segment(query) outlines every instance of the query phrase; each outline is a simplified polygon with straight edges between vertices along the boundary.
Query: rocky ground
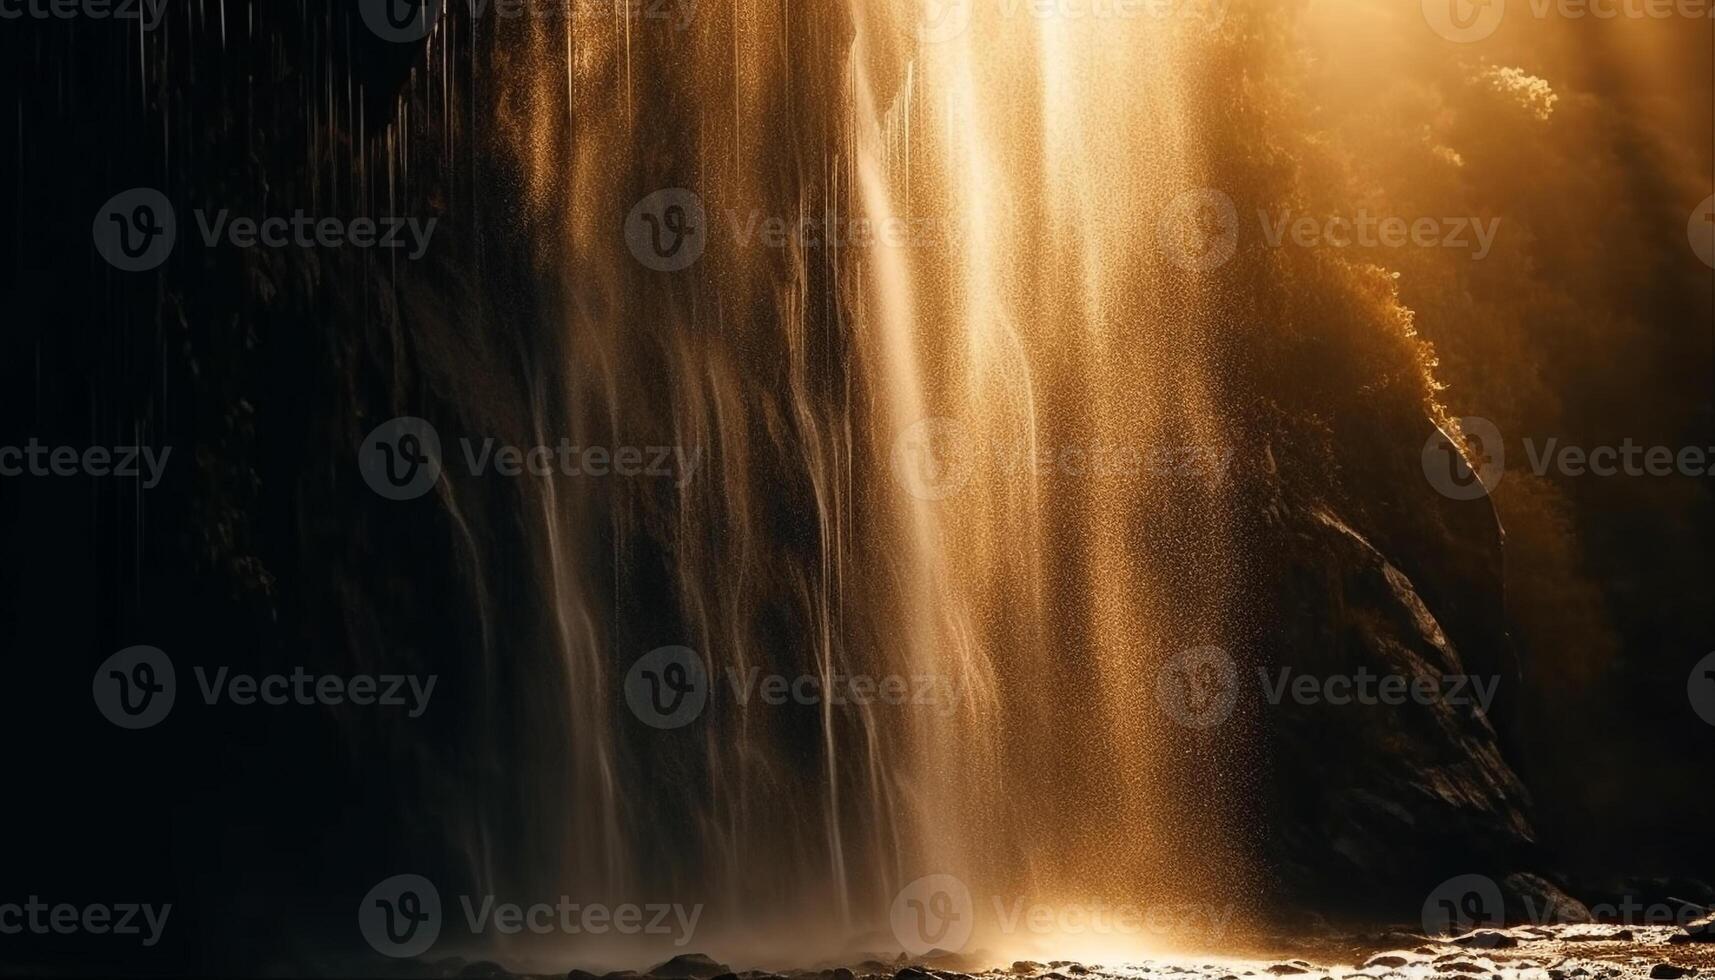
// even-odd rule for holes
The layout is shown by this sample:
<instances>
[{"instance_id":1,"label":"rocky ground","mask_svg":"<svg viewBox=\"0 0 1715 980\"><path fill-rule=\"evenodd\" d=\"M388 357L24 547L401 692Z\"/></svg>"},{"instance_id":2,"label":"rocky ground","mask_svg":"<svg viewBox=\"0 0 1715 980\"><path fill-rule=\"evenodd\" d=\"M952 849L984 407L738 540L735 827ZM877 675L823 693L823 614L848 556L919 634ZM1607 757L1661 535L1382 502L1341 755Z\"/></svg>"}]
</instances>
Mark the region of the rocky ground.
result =
<instances>
[{"instance_id":1,"label":"rocky ground","mask_svg":"<svg viewBox=\"0 0 1715 980\"><path fill-rule=\"evenodd\" d=\"M1240 957L1167 957L1115 964L1021 961L1000 969L975 969L951 956L887 963L875 959L846 967L784 973L737 971L700 953L678 956L643 974L570 971L565 980L1110 980L1272 980L1277 977L1310 980L1631 980L1677 980L1689 977L1715 978L1715 920L1706 919L1683 928L1669 926L1557 925L1481 930L1447 940L1408 932L1370 933L1311 942L1284 938L1270 945L1283 955ZM433 975L501 980L516 977L544 980L551 974L511 974L497 964L450 959L433 964Z\"/></svg>"}]
</instances>

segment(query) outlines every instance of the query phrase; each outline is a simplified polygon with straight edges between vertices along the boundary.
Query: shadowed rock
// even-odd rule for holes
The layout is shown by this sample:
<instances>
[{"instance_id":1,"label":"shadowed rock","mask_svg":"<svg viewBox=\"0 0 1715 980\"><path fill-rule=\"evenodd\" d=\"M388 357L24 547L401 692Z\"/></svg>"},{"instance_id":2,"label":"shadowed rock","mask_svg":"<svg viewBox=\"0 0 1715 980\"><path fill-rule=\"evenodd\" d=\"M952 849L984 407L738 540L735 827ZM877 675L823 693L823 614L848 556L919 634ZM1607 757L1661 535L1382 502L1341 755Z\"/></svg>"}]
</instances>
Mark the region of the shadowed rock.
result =
<instances>
[{"instance_id":1,"label":"shadowed rock","mask_svg":"<svg viewBox=\"0 0 1715 980\"><path fill-rule=\"evenodd\" d=\"M1512 936L1490 930L1481 930L1453 939L1453 944L1467 948L1478 948L1487 949L1516 947L1519 941Z\"/></svg>"},{"instance_id":2,"label":"shadowed rock","mask_svg":"<svg viewBox=\"0 0 1715 980\"><path fill-rule=\"evenodd\" d=\"M660 980L710 980L723 974L729 974L733 972L731 968L714 960L705 954L699 953L686 953L674 957L651 969L649 975Z\"/></svg>"}]
</instances>

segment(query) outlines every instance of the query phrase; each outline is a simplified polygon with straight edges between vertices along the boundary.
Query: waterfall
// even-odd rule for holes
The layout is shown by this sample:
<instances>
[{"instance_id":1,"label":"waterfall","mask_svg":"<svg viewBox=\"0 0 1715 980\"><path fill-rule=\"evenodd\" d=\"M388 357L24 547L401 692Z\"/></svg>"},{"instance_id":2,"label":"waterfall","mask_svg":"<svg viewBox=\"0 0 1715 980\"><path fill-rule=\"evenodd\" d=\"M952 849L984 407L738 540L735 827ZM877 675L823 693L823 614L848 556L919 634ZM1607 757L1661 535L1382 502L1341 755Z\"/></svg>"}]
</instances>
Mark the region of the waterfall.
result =
<instances>
[{"instance_id":1,"label":"waterfall","mask_svg":"<svg viewBox=\"0 0 1715 980\"><path fill-rule=\"evenodd\" d=\"M1196 790L1238 747L1175 722L1156 707L1159 670L1183 650L1230 643L1240 557L1220 468L1237 448L1220 411L1219 280L1177 252L1160 219L1198 192L1202 150L1185 63L1210 36L1206 22L1172 16L1045 18L1003 0L932 9L850 0L845 7L744 2L702 10L681 29L627 15L529 20L497 28L490 85L497 180L522 204L534 292L508 329L531 334L521 438L602 446L672 446L693 462L687 480L544 477L520 493L535 621L517 658L550 653L519 717L550 716L558 743L527 770L525 833L476 832L472 874L500 891L708 903L696 945L750 965L900 952L889 912L910 882L948 874L967 892L974 929L965 949L1027 956L1045 941L996 929L998 911L1024 902L1166 902L1234 889L1241 876L1225 809ZM657 724L636 706L700 675L704 699L689 722ZM701 233L693 262L669 269L635 251ZM580 960L638 966L635 948L579 947ZM798 685L774 704L760 681L776 676ZM1056 956L1104 953L1057 936ZM449 18L432 45L468 26Z\"/></svg>"}]
</instances>

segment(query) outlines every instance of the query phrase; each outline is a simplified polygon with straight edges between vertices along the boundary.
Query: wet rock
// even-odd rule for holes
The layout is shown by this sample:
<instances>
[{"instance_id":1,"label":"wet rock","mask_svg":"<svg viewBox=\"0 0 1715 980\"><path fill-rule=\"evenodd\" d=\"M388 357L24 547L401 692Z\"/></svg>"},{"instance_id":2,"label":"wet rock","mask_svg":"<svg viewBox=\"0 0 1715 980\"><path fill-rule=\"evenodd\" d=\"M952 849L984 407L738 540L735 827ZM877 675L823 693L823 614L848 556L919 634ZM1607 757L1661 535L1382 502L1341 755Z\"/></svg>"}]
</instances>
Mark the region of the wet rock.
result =
<instances>
[{"instance_id":1,"label":"wet rock","mask_svg":"<svg viewBox=\"0 0 1715 980\"><path fill-rule=\"evenodd\" d=\"M1309 971L1292 963L1274 964L1267 968L1267 972L1278 976L1304 974Z\"/></svg>"},{"instance_id":2,"label":"wet rock","mask_svg":"<svg viewBox=\"0 0 1715 980\"><path fill-rule=\"evenodd\" d=\"M1694 969L1686 968L1666 963L1655 964L1648 975L1652 980L1675 980L1696 973Z\"/></svg>"},{"instance_id":3,"label":"wet rock","mask_svg":"<svg viewBox=\"0 0 1715 980\"><path fill-rule=\"evenodd\" d=\"M1675 944L1702 943L1715 943L1715 916L1708 916L1685 924L1683 932L1677 932L1669 937L1668 942Z\"/></svg>"},{"instance_id":4,"label":"wet rock","mask_svg":"<svg viewBox=\"0 0 1715 980\"><path fill-rule=\"evenodd\" d=\"M1420 916L1425 892L1416 884L1450 852L1476 865L1509 868L1534 839L1525 787L1507 761L1489 718L1444 699L1336 713L1286 701L1263 714L1263 736L1280 764L1269 780L1270 826L1278 827L1276 864L1291 896L1313 906L1348 902L1389 914ZM1315 500L1297 500L1283 488L1279 542L1259 545L1280 556L1258 591L1274 599L1266 612L1283 649L1319 652L1265 665L1272 675L1289 666L1295 673L1352 674L1362 667L1438 686L1445 675L1511 676L1513 667L1492 661L1507 649L1500 603L1499 536L1490 507L1470 508L1470 520L1441 540L1408 542ZM1439 510L1434 491L1411 487L1404 473L1378 474L1408 510L1421 500L1423 513Z\"/></svg>"},{"instance_id":5,"label":"wet rock","mask_svg":"<svg viewBox=\"0 0 1715 980\"><path fill-rule=\"evenodd\" d=\"M1616 929L1614 930L1589 930L1568 934L1561 937L1568 942L1610 942L1633 941L1634 935L1630 929Z\"/></svg>"},{"instance_id":6,"label":"wet rock","mask_svg":"<svg viewBox=\"0 0 1715 980\"><path fill-rule=\"evenodd\" d=\"M1514 922L1527 922L1538 925L1593 923L1595 919L1586 905L1571 896L1554 883L1538 875L1523 873L1514 873L1506 876L1500 882L1507 920Z\"/></svg>"},{"instance_id":7,"label":"wet rock","mask_svg":"<svg viewBox=\"0 0 1715 980\"><path fill-rule=\"evenodd\" d=\"M1481 974L1490 972L1490 968L1465 960L1449 960L1437 962L1436 967L1437 972L1453 972L1471 974Z\"/></svg>"},{"instance_id":8,"label":"wet rock","mask_svg":"<svg viewBox=\"0 0 1715 980\"><path fill-rule=\"evenodd\" d=\"M714 960L704 953L686 953L674 957L654 967L650 972L650 976L664 980L710 980L723 974L732 974L731 968Z\"/></svg>"},{"instance_id":9,"label":"wet rock","mask_svg":"<svg viewBox=\"0 0 1715 980\"><path fill-rule=\"evenodd\" d=\"M1490 930L1479 930L1452 940L1453 944L1465 948L1477 948L1488 949L1517 947L1518 941L1513 936Z\"/></svg>"},{"instance_id":10,"label":"wet rock","mask_svg":"<svg viewBox=\"0 0 1715 980\"><path fill-rule=\"evenodd\" d=\"M1397 954L1384 954L1373 957L1363 964L1363 969L1369 969L1375 967L1394 969L1405 966L1411 961L1405 957Z\"/></svg>"},{"instance_id":11,"label":"wet rock","mask_svg":"<svg viewBox=\"0 0 1715 980\"><path fill-rule=\"evenodd\" d=\"M1020 960L1013 963L1011 969L1015 973L1034 973L1044 969L1044 965L1038 962L1029 960Z\"/></svg>"}]
</instances>

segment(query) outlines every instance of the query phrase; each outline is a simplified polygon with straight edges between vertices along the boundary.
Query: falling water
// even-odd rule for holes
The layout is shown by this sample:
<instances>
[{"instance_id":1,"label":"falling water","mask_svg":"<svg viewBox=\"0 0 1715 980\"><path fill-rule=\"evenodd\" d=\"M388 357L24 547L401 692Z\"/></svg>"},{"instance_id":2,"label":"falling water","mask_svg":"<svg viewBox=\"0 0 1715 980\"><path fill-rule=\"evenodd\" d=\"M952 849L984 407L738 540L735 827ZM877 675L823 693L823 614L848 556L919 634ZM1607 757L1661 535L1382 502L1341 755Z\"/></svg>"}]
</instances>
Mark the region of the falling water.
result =
<instances>
[{"instance_id":1,"label":"falling water","mask_svg":"<svg viewBox=\"0 0 1715 980\"><path fill-rule=\"evenodd\" d=\"M541 360L527 366L525 439L595 445L678 445L702 462L691 482L542 479L520 506L542 618L534 636L555 658L524 712L557 717L565 755L531 769L530 832L515 842L490 825L471 832L474 877L500 890L709 904L697 944L745 963L819 960L899 948L888 928L888 906L900 886L931 872L956 875L978 903L975 948L1022 954L1036 949L986 930L1002 903L1185 900L1237 885L1226 810L1197 791L1229 748L1175 724L1155 706L1157 670L1180 649L1226 642L1236 613L1231 503L1217 472L1191 479L1155 472L1161 459L1215 460L1232 449L1220 409L1214 285L1158 248L1155 217L1201 181L1185 64L1207 29L1170 18L1037 18L1026 4L977 3L964 30L931 37L907 5L850 0L846 8L746 2L700 9L682 30L626 10L489 26L449 19L430 46L461 30L494 31L491 100L503 157L490 178L524 200ZM619 694L630 665L665 644L695 649L714 677L708 709L692 726L664 731L638 722ZM660 273L637 262L619 231L633 202L671 186L695 191L706 210L707 253L690 270ZM731 684L754 674L904 678L910 689L940 692L931 704L770 704L733 695ZM819 239L770 244L761 236L770 218L816 230Z\"/></svg>"}]
</instances>

